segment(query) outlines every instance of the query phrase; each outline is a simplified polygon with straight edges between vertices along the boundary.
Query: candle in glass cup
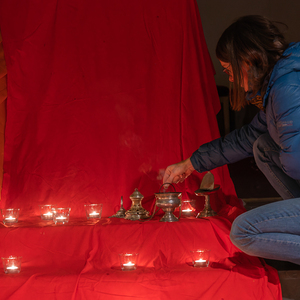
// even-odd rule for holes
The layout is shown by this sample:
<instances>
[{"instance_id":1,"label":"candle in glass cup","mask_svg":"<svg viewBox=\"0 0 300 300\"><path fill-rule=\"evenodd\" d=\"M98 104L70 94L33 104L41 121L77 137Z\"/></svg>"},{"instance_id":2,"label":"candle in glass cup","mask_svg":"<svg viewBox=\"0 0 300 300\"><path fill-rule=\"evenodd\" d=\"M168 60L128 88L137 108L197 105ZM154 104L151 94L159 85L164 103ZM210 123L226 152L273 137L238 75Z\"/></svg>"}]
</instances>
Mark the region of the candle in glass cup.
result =
<instances>
[{"instance_id":1,"label":"candle in glass cup","mask_svg":"<svg viewBox=\"0 0 300 300\"><path fill-rule=\"evenodd\" d=\"M88 219L101 219L102 211L102 204L98 203L99 204L86 204L84 205L86 213L87 220Z\"/></svg>"},{"instance_id":2,"label":"candle in glass cup","mask_svg":"<svg viewBox=\"0 0 300 300\"><path fill-rule=\"evenodd\" d=\"M195 213L195 208L193 207L195 200L191 200L187 199L188 200L182 200L181 207L182 216L184 216L189 217L194 215Z\"/></svg>"},{"instance_id":3,"label":"candle in glass cup","mask_svg":"<svg viewBox=\"0 0 300 300\"><path fill-rule=\"evenodd\" d=\"M6 258L2 257L3 268L6 275L7 274L15 274L20 272L21 270L21 263L22 257L14 256L10 256Z\"/></svg>"},{"instance_id":4,"label":"candle in glass cup","mask_svg":"<svg viewBox=\"0 0 300 300\"><path fill-rule=\"evenodd\" d=\"M210 255L210 250L206 249L202 249L204 250L192 250L191 253L193 264L194 267L208 267L209 263Z\"/></svg>"},{"instance_id":5,"label":"candle in glass cup","mask_svg":"<svg viewBox=\"0 0 300 300\"><path fill-rule=\"evenodd\" d=\"M19 214L20 209L16 208L8 208L6 209L1 209L1 211L4 225L5 224L11 224L16 223L18 222Z\"/></svg>"},{"instance_id":6,"label":"candle in glass cup","mask_svg":"<svg viewBox=\"0 0 300 300\"><path fill-rule=\"evenodd\" d=\"M45 205L39 205L41 215L41 219L44 220L52 220L53 218L53 209L57 208L56 207L56 205L47 204Z\"/></svg>"},{"instance_id":7,"label":"candle in glass cup","mask_svg":"<svg viewBox=\"0 0 300 300\"><path fill-rule=\"evenodd\" d=\"M136 270L137 266L137 263L138 253L122 253L120 254L119 254L121 266L121 269L124 271Z\"/></svg>"},{"instance_id":8,"label":"candle in glass cup","mask_svg":"<svg viewBox=\"0 0 300 300\"><path fill-rule=\"evenodd\" d=\"M69 219L71 208L54 208L52 209L53 215L53 220L55 224L65 224L69 222Z\"/></svg>"}]
</instances>

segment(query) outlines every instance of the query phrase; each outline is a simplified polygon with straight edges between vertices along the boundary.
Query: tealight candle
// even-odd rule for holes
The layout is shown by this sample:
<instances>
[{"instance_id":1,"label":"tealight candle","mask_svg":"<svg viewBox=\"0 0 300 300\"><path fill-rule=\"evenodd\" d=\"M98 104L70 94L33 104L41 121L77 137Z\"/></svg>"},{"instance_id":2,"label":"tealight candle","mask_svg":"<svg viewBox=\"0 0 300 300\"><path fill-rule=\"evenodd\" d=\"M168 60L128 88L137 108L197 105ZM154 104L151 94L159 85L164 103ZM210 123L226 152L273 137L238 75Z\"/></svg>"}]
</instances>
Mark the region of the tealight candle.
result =
<instances>
[{"instance_id":1,"label":"tealight candle","mask_svg":"<svg viewBox=\"0 0 300 300\"><path fill-rule=\"evenodd\" d=\"M3 223L5 224L9 223L7 224L17 223L18 221L19 213L20 209L10 208L6 209L1 209L3 219Z\"/></svg>"},{"instance_id":2,"label":"tealight candle","mask_svg":"<svg viewBox=\"0 0 300 300\"><path fill-rule=\"evenodd\" d=\"M3 258L2 256L3 268L5 273L8 274L15 274L20 272L21 270L21 263L22 257L9 256L8 258Z\"/></svg>"},{"instance_id":3,"label":"tealight candle","mask_svg":"<svg viewBox=\"0 0 300 300\"><path fill-rule=\"evenodd\" d=\"M123 269L130 270L135 270L136 269L136 265L134 263L130 262L126 263L123 264Z\"/></svg>"},{"instance_id":4,"label":"tealight candle","mask_svg":"<svg viewBox=\"0 0 300 300\"><path fill-rule=\"evenodd\" d=\"M52 209L53 215L53 220L55 224L65 224L69 222L69 217L71 209L72 208L54 208L56 209Z\"/></svg>"},{"instance_id":5,"label":"tealight candle","mask_svg":"<svg viewBox=\"0 0 300 300\"><path fill-rule=\"evenodd\" d=\"M210 255L210 250L206 249L202 250L192 250L191 253L193 264L194 267L208 267L209 263Z\"/></svg>"},{"instance_id":6,"label":"tealight candle","mask_svg":"<svg viewBox=\"0 0 300 300\"><path fill-rule=\"evenodd\" d=\"M192 200L182 200L181 207L181 209L182 215L188 217L193 216L195 212L195 207L194 209L193 204L196 201Z\"/></svg>"},{"instance_id":7,"label":"tealight candle","mask_svg":"<svg viewBox=\"0 0 300 300\"><path fill-rule=\"evenodd\" d=\"M200 260L195 260L194 262L194 266L197 267L206 267L207 265L207 261L204 259L198 259Z\"/></svg>"},{"instance_id":8,"label":"tealight candle","mask_svg":"<svg viewBox=\"0 0 300 300\"><path fill-rule=\"evenodd\" d=\"M56 205L46 204L48 205L39 205L41 215L41 219L44 220L52 220L53 218L53 209L57 208L56 207Z\"/></svg>"},{"instance_id":9,"label":"tealight candle","mask_svg":"<svg viewBox=\"0 0 300 300\"><path fill-rule=\"evenodd\" d=\"M121 266L121 269L124 271L135 270L137 267L137 263L138 253L122 253L120 254L119 254Z\"/></svg>"},{"instance_id":10,"label":"tealight candle","mask_svg":"<svg viewBox=\"0 0 300 300\"><path fill-rule=\"evenodd\" d=\"M86 213L87 220L88 219L101 219L102 209L102 204L98 203L100 204L86 204L84 205Z\"/></svg>"}]
</instances>

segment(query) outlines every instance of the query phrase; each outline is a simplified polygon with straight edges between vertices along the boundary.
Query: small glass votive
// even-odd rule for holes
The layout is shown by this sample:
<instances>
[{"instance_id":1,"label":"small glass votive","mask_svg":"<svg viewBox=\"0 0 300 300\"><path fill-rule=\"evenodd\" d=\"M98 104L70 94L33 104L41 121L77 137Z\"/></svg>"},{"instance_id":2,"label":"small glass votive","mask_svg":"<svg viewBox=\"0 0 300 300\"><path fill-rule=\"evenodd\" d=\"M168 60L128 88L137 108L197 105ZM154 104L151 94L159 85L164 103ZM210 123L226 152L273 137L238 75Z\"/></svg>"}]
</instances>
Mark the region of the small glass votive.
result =
<instances>
[{"instance_id":1,"label":"small glass votive","mask_svg":"<svg viewBox=\"0 0 300 300\"><path fill-rule=\"evenodd\" d=\"M1 209L3 219L3 223L5 224L9 224L16 223L18 222L19 214L20 209L14 208L8 208L6 209Z\"/></svg>"},{"instance_id":2,"label":"small glass votive","mask_svg":"<svg viewBox=\"0 0 300 300\"><path fill-rule=\"evenodd\" d=\"M194 216L195 214L196 209L194 208L195 202L195 200L186 199L181 201L181 210L182 216L191 217L189 216Z\"/></svg>"},{"instance_id":3,"label":"small glass votive","mask_svg":"<svg viewBox=\"0 0 300 300\"><path fill-rule=\"evenodd\" d=\"M69 222L69 219L71 208L52 208L53 216L53 220L55 224L65 224Z\"/></svg>"},{"instance_id":4,"label":"small glass votive","mask_svg":"<svg viewBox=\"0 0 300 300\"><path fill-rule=\"evenodd\" d=\"M191 253L193 263L194 267L208 267L210 258L210 250L206 249L202 249L204 250L192 250Z\"/></svg>"},{"instance_id":5,"label":"small glass votive","mask_svg":"<svg viewBox=\"0 0 300 300\"><path fill-rule=\"evenodd\" d=\"M13 274L20 273L21 269L21 265L22 257L12 256L7 257L9 258L2 258L3 267L5 274Z\"/></svg>"},{"instance_id":6,"label":"small glass votive","mask_svg":"<svg viewBox=\"0 0 300 300\"><path fill-rule=\"evenodd\" d=\"M50 205L39 205L41 215L41 219L44 220L52 220L53 218L53 210L51 210L56 208L56 205L52 205L48 204Z\"/></svg>"},{"instance_id":7,"label":"small glass votive","mask_svg":"<svg viewBox=\"0 0 300 300\"><path fill-rule=\"evenodd\" d=\"M84 207L85 207L86 215L87 219L101 219L102 211L102 204L85 204Z\"/></svg>"},{"instance_id":8,"label":"small glass votive","mask_svg":"<svg viewBox=\"0 0 300 300\"><path fill-rule=\"evenodd\" d=\"M136 270L137 266L138 255L140 255L137 253L121 253L120 255L119 253L121 268L123 271Z\"/></svg>"}]
</instances>

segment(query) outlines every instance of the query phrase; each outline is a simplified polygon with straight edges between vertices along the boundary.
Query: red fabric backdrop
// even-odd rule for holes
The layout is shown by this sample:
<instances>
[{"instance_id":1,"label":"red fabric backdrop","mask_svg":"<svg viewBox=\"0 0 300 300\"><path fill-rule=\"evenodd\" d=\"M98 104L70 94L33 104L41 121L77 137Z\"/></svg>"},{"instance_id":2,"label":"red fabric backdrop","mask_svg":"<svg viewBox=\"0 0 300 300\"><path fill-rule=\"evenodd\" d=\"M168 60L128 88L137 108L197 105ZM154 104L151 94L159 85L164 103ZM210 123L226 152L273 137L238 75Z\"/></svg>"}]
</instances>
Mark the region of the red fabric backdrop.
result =
<instances>
[{"instance_id":1,"label":"red fabric backdrop","mask_svg":"<svg viewBox=\"0 0 300 300\"><path fill-rule=\"evenodd\" d=\"M130 1L113 0L109 1L57 1L1 0L0 5L0 23L8 72L8 91L7 118L5 138L4 177L1 207L21 207L21 214L38 214L38 204L55 204L72 207L72 216L84 215L83 203L100 202L104 204L103 215L108 216L116 211L123 195L126 209L130 206L130 195L136 187L145 197L145 207L151 207L153 196L160 188L162 170L168 165L186 158L203 143L219 136L216 118L220 106L214 79L214 72L204 38L198 9L195 1L174 1L170 0ZM221 184L219 210L227 202L235 206L238 202L227 166L213 171L217 183ZM175 189L184 192L184 197L194 197L194 192L199 186L203 174L195 174Z\"/></svg>"},{"instance_id":2,"label":"red fabric backdrop","mask_svg":"<svg viewBox=\"0 0 300 300\"><path fill-rule=\"evenodd\" d=\"M281 290L277 272L258 258L245 255L233 246L229 238L230 220L242 211L226 166L213 171L215 181L221 185L218 195L211 198L213 208L219 212L219 216L205 219L183 219L174 223L161 223L157 215L153 220L144 222L103 218L95 225L84 218L83 203L103 202L103 217L112 215L118 207L123 194L126 208L131 204L129 197L136 187L145 197L143 203L145 208L152 206L154 195L161 187L163 168L187 157L201 144L219 136L216 118L220 106L214 79L214 72L206 46L196 2L192 0L100 0L0 0L0 24L8 73L7 119L5 138L4 176L1 206L21 208L20 222L12 226L0 224L0 256L17 255L23 256L22 271L15 275L0 274L0 299L116 299L132 297L139 299L246 299L281 299ZM43 222L38 217L38 203L72 207L69 225L58 226ZM193 248L210 248L212 254L210 268L198 269L192 267L189 252ZM118 252L140 252L139 268L133 272L121 272L118 263ZM193 174L182 184L175 186L186 197L195 198L194 192L199 186L203 174ZM198 199L198 206L203 205L203 197Z\"/></svg>"}]
</instances>

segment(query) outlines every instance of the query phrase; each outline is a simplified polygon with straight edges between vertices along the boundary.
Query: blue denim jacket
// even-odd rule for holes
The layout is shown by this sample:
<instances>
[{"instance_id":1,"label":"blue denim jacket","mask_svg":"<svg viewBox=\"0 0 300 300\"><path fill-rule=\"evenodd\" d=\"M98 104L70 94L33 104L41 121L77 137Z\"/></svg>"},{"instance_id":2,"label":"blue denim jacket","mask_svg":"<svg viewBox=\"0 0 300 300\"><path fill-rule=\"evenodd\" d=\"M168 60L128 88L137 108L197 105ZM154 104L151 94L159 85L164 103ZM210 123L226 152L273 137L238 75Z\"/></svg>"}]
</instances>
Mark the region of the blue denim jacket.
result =
<instances>
[{"instance_id":1,"label":"blue denim jacket","mask_svg":"<svg viewBox=\"0 0 300 300\"><path fill-rule=\"evenodd\" d=\"M204 172L229 163L233 163L242 159L253 156L253 144L260 135L268 131L273 140L281 147L280 159L284 172L294 179L300 179L300 43L291 43L283 55L284 57L277 62L273 69L265 94L263 98L263 102L266 112L260 111L253 119L251 123L233 131L224 137L212 141L203 145L191 155L191 161L194 168L199 172Z\"/></svg>"}]
</instances>

